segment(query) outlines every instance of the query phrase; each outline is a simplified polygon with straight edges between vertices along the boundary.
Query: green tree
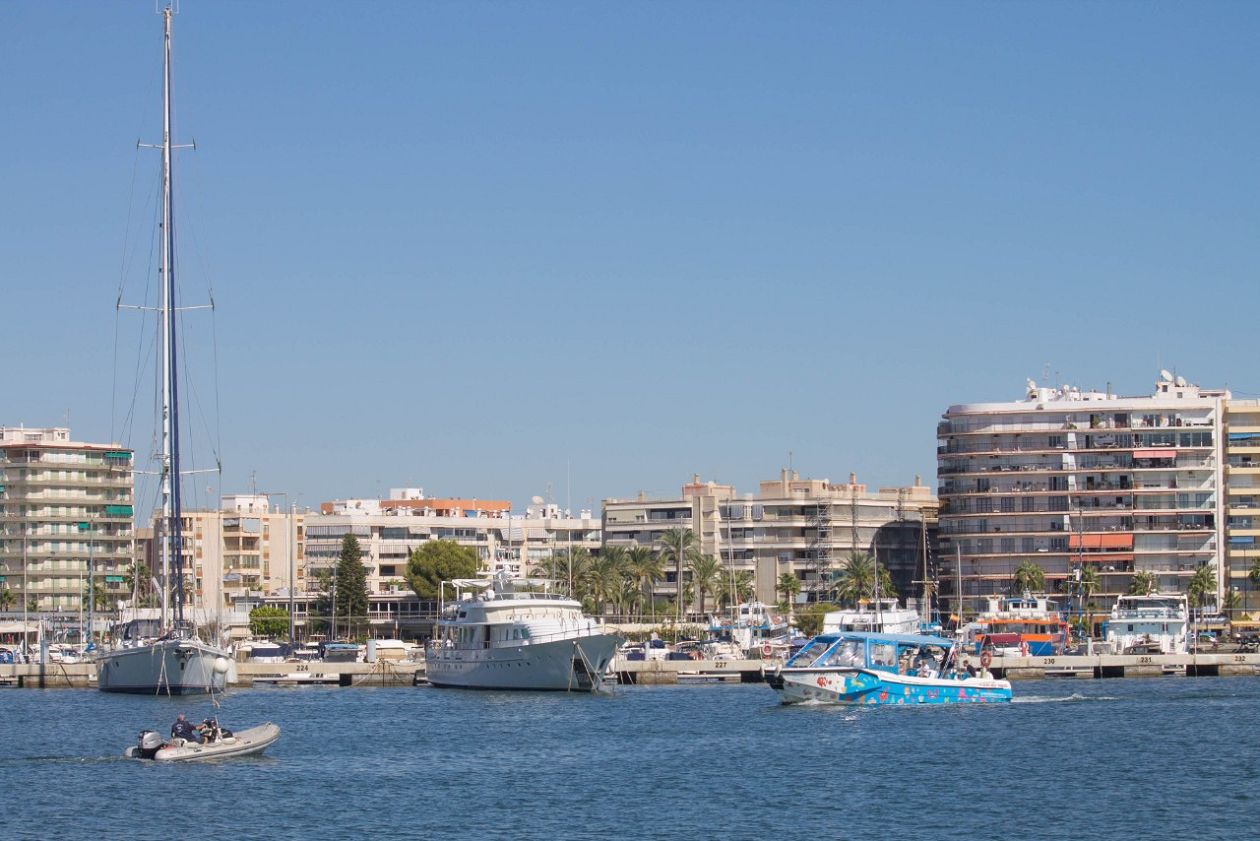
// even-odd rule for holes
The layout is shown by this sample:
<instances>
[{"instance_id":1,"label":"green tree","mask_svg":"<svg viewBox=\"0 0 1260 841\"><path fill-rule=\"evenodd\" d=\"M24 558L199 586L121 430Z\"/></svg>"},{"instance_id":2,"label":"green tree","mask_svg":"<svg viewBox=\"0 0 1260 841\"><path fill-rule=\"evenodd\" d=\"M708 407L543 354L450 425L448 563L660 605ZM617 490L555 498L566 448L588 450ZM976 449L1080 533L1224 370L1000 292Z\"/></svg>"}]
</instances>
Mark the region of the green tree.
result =
<instances>
[{"instance_id":1,"label":"green tree","mask_svg":"<svg viewBox=\"0 0 1260 841\"><path fill-rule=\"evenodd\" d=\"M589 599L596 612L604 614L609 603L616 603L616 612L620 612L620 598L628 567L625 549L620 547L608 547L597 556L591 557L585 565L582 590L585 597Z\"/></svg>"},{"instance_id":2,"label":"green tree","mask_svg":"<svg viewBox=\"0 0 1260 841\"><path fill-rule=\"evenodd\" d=\"M1207 563L1197 568L1189 580L1187 592L1188 600L1191 607L1199 608L1205 606L1210 599L1214 599L1217 586L1217 581L1214 569Z\"/></svg>"},{"instance_id":3,"label":"green tree","mask_svg":"<svg viewBox=\"0 0 1260 841\"><path fill-rule=\"evenodd\" d=\"M289 626L289 613L286 609L276 606L260 606L251 610L249 616L249 623L251 634L260 637L287 637Z\"/></svg>"},{"instance_id":4,"label":"green tree","mask_svg":"<svg viewBox=\"0 0 1260 841\"><path fill-rule=\"evenodd\" d=\"M821 602L815 602L804 607L797 615L797 628L806 636L812 637L822 632L825 613L837 609L837 605Z\"/></svg>"},{"instance_id":5,"label":"green tree","mask_svg":"<svg viewBox=\"0 0 1260 841\"><path fill-rule=\"evenodd\" d=\"M6 611L10 610L17 600L17 598L13 591L7 585L2 589L0 589L0 611Z\"/></svg>"},{"instance_id":6,"label":"green tree","mask_svg":"<svg viewBox=\"0 0 1260 841\"><path fill-rule=\"evenodd\" d=\"M753 573L748 570L740 570L731 575L723 575L718 588L720 597L726 604L734 605L743 603L751 600L755 593L755 582Z\"/></svg>"},{"instance_id":7,"label":"green tree","mask_svg":"<svg viewBox=\"0 0 1260 841\"><path fill-rule=\"evenodd\" d=\"M1016 569L1013 578L1013 585L1014 595L1019 595L1026 592L1033 593L1040 593L1045 591L1045 571L1041 566L1030 560L1024 560Z\"/></svg>"},{"instance_id":8,"label":"green tree","mask_svg":"<svg viewBox=\"0 0 1260 841\"><path fill-rule=\"evenodd\" d=\"M593 561L591 554L584 546L559 549L537 563L531 570L531 575L542 577L564 585L574 598L586 604L591 604L591 569Z\"/></svg>"},{"instance_id":9,"label":"green tree","mask_svg":"<svg viewBox=\"0 0 1260 841\"><path fill-rule=\"evenodd\" d=\"M789 572L781 573L777 582L777 592L782 595L782 599L781 604L784 610L790 613L792 612L796 595L801 591L801 582L798 576Z\"/></svg>"},{"instance_id":10,"label":"green tree","mask_svg":"<svg viewBox=\"0 0 1260 841\"><path fill-rule=\"evenodd\" d=\"M849 552L838 570L833 584L833 588L837 598L843 603L857 604L861 600L874 595L875 567L873 556L857 550Z\"/></svg>"},{"instance_id":11,"label":"green tree","mask_svg":"<svg viewBox=\"0 0 1260 841\"><path fill-rule=\"evenodd\" d=\"M335 592L335 612L338 617L344 619L348 638L357 638L367 621L369 600L367 584L367 571L361 559L361 549L356 537L352 534L346 534L343 539L340 555L336 569Z\"/></svg>"},{"instance_id":12,"label":"green tree","mask_svg":"<svg viewBox=\"0 0 1260 841\"><path fill-rule=\"evenodd\" d=\"M479 563L476 551L449 540L429 540L411 552L407 563L406 582L422 601L439 601L441 582L475 577L478 571Z\"/></svg>"},{"instance_id":13,"label":"green tree","mask_svg":"<svg viewBox=\"0 0 1260 841\"><path fill-rule=\"evenodd\" d=\"M1235 612L1242 606L1242 594L1236 589L1230 589L1225 593L1222 605L1225 612L1233 619Z\"/></svg>"},{"instance_id":14,"label":"green tree","mask_svg":"<svg viewBox=\"0 0 1260 841\"><path fill-rule=\"evenodd\" d=\"M722 571L719 561L711 555L701 554L689 560L688 568L691 573L692 584L699 596L699 606L701 615L705 614L705 595L715 593Z\"/></svg>"},{"instance_id":15,"label":"green tree","mask_svg":"<svg viewBox=\"0 0 1260 841\"><path fill-rule=\"evenodd\" d=\"M1158 579L1154 574L1148 571L1138 571L1132 577L1129 584L1128 591L1129 595L1148 595L1155 592L1158 586Z\"/></svg>"},{"instance_id":16,"label":"green tree","mask_svg":"<svg viewBox=\"0 0 1260 841\"><path fill-rule=\"evenodd\" d=\"M686 597L686 588L683 574L684 566L700 554L695 534L689 529L674 528L665 532L659 539L662 546L660 553L662 565L674 565L676 586L675 608L678 621L681 622L685 605L690 603L690 599Z\"/></svg>"},{"instance_id":17,"label":"green tree","mask_svg":"<svg viewBox=\"0 0 1260 841\"><path fill-rule=\"evenodd\" d=\"M314 588L317 595L311 609L306 626L309 633L326 633L330 628L332 612L332 587L333 575L330 569L314 569L310 574L314 582Z\"/></svg>"},{"instance_id":18,"label":"green tree","mask_svg":"<svg viewBox=\"0 0 1260 841\"><path fill-rule=\"evenodd\" d=\"M659 555L648 547L636 545L630 548L627 554L630 568L639 588L643 591L645 598L650 601L654 620L655 618L655 608L654 591L656 582L664 577L664 566Z\"/></svg>"}]
</instances>

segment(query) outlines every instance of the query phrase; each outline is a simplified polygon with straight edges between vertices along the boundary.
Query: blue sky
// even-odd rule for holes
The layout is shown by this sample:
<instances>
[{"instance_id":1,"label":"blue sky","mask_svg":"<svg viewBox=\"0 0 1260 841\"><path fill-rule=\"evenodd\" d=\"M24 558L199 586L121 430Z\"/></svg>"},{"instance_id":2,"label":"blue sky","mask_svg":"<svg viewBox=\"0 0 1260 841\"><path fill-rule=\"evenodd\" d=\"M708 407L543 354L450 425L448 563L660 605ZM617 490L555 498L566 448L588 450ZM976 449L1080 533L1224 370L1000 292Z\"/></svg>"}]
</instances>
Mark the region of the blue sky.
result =
<instances>
[{"instance_id":1,"label":"blue sky","mask_svg":"<svg viewBox=\"0 0 1260 841\"><path fill-rule=\"evenodd\" d=\"M177 140L199 145L177 161L183 296L192 304L213 285L216 316L188 313L194 418L220 440L224 492L258 488L301 494L301 504L418 484L432 494L511 499L521 507L536 493L583 508L605 497L673 493L693 473L750 491L791 461L802 475L885 485L934 480L935 420L950 403L1018 398L1026 376L1146 394L1161 366L1237 394L1260 394L1256 308L1260 52L1254 50L1260 7L1245 3L257 3L185 1L175 23ZM144 297L158 155L133 148L160 139L160 21L150 1L0 5L0 264L6 308L3 424L71 424L77 439L117 436L133 391L139 317L121 315L116 362L114 299ZM136 404L143 419L152 413L147 379ZM140 421L128 443L148 449Z\"/></svg>"}]
</instances>

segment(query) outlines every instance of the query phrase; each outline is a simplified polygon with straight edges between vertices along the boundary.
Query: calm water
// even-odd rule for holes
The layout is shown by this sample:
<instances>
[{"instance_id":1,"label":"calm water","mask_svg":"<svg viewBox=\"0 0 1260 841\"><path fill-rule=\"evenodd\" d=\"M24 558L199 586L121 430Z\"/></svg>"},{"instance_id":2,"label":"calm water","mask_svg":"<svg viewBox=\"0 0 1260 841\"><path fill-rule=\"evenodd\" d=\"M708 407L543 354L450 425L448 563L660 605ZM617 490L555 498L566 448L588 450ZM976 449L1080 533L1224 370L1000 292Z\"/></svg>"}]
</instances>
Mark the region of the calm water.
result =
<instances>
[{"instance_id":1,"label":"calm water","mask_svg":"<svg viewBox=\"0 0 1260 841\"><path fill-rule=\"evenodd\" d=\"M766 686L622 687L614 697L487 693L422 688L233 690L223 701L218 717L228 727L276 721L284 734L264 758L170 767L115 758L145 725L167 729L179 710L198 720L212 713L208 701L115 696L84 690L0 690L0 838L325 838L416 839L429 838L884 838L913 839L1252 838L1260 832L1260 678L1018 682L1011 706L863 710L780 706Z\"/></svg>"}]
</instances>

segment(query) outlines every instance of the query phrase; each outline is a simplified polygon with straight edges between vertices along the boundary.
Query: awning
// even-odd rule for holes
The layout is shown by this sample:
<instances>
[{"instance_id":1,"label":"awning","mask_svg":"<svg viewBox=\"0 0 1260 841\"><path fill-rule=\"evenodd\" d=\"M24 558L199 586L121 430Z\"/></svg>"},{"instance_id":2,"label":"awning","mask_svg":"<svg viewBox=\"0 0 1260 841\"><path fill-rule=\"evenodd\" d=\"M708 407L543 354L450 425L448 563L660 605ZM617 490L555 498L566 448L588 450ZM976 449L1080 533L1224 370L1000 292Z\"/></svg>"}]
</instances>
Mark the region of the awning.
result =
<instances>
[{"instance_id":1,"label":"awning","mask_svg":"<svg viewBox=\"0 0 1260 841\"><path fill-rule=\"evenodd\" d=\"M1090 534L1070 534L1069 539L1069 549L1132 549L1134 544L1134 537L1132 533L1104 533Z\"/></svg>"},{"instance_id":2,"label":"awning","mask_svg":"<svg viewBox=\"0 0 1260 841\"><path fill-rule=\"evenodd\" d=\"M1175 459L1178 451L1174 449L1136 449L1133 453L1133 458L1138 459Z\"/></svg>"}]
</instances>

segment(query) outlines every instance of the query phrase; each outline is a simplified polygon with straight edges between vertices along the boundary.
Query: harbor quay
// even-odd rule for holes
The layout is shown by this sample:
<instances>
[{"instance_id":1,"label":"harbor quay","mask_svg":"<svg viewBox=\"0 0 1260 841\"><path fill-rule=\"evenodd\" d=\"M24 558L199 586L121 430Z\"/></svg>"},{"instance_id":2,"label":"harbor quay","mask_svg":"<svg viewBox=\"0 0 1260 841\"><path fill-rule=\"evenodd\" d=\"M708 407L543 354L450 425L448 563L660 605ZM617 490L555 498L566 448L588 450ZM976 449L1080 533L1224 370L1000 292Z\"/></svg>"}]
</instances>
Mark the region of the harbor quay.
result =
<instances>
[{"instance_id":1,"label":"harbor quay","mask_svg":"<svg viewBox=\"0 0 1260 841\"><path fill-rule=\"evenodd\" d=\"M1116 679L1120 678L1260 676L1260 653L1186 653L1178 654L1112 654L1006 657L994 656L990 669L995 676L1014 681L1053 678ZM370 662L235 663L228 677L228 686L237 688L268 685L297 687L319 685L346 687L427 685L424 661L384 661ZM621 685L653 685L687 683L760 683L780 662L759 659L633 660L617 657L609 668ZM18 688L96 688L96 663L10 663L0 665L0 686Z\"/></svg>"}]
</instances>

